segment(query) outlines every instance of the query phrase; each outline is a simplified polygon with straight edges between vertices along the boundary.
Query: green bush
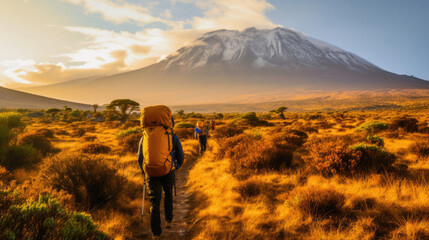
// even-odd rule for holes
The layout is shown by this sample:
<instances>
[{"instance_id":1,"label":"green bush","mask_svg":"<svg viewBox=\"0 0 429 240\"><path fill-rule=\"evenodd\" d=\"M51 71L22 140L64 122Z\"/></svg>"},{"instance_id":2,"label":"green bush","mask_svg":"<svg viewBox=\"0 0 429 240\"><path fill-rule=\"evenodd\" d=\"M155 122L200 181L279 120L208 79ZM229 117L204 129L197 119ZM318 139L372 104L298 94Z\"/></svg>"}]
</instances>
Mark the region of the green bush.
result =
<instances>
[{"instance_id":1,"label":"green bush","mask_svg":"<svg viewBox=\"0 0 429 240\"><path fill-rule=\"evenodd\" d=\"M22 120L21 122L22 116L22 115L18 113L14 112L4 112L0 113L0 125L3 125L10 129L14 128L19 127L22 125Z\"/></svg>"},{"instance_id":2,"label":"green bush","mask_svg":"<svg viewBox=\"0 0 429 240\"><path fill-rule=\"evenodd\" d=\"M120 139L128 136L134 134L142 133L142 130L138 128L127 128L129 129L119 131L117 134L117 138Z\"/></svg>"},{"instance_id":3,"label":"green bush","mask_svg":"<svg viewBox=\"0 0 429 240\"><path fill-rule=\"evenodd\" d=\"M1 165L5 167L5 168L9 170L13 170L19 168L28 168L41 161L41 157L39 151L33 147L29 145L12 145L8 146L5 152L4 158L0 159L1 161Z\"/></svg>"},{"instance_id":4,"label":"green bush","mask_svg":"<svg viewBox=\"0 0 429 240\"><path fill-rule=\"evenodd\" d=\"M375 145L358 144L350 147L350 149L358 151L362 154L361 155L357 168L363 171L375 171L379 172L385 170L389 170L396 159L396 157L394 154L390 153L383 149Z\"/></svg>"},{"instance_id":5,"label":"green bush","mask_svg":"<svg viewBox=\"0 0 429 240\"><path fill-rule=\"evenodd\" d=\"M376 136L378 135L369 135L371 136L366 136L364 140L366 142L370 144L376 145L380 147L384 147L384 139L381 137Z\"/></svg>"},{"instance_id":6,"label":"green bush","mask_svg":"<svg viewBox=\"0 0 429 240\"><path fill-rule=\"evenodd\" d=\"M40 179L45 185L59 191L61 190L65 191L73 196L78 204L88 209L98 208L109 203L114 203L125 188L126 178L117 172L117 170L107 161L99 157L75 154L69 155L61 155L45 160L40 172Z\"/></svg>"},{"instance_id":7,"label":"green bush","mask_svg":"<svg viewBox=\"0 0 429 240\"><path fill-rule=\"evenodd\" d=\"M177 128L195 128L195 124L191 123L179 123L174 127Z\"/></svg>"},{"instance_id":8,"label":"green bush","mask_svg":"<svg viewBox=\"0 0 429 240\"><path fill-rule=\"evenodd\" d=\"M0 239L67 239L71 240L90 239L108 239L107 235L98 229L94 223L90 215L72 211L68 211L61 206L57 199L47 196L40 196L37 202L33 201L26 201L16 193L5 190L0 190L0 211L1 215L0 220Z\"/></svg>"},{"instance_id":9,"label":"green bush","mask_svg":"<svg viewBox=\"0 0 429 240\"><path fill-rule=\"evenodd\" d=\"M372 134L372 133L376 133L389 128L389 126L387 123L380 121L370 121L372 122L368 122L361 125L355 130L360 131L365 131Z\"/></svg>"},{"instance_id":10,"label":"green bush","mask_svg":"<svg viewBox=\"0 0 429 240\"><path fill-rule=\"evenodd\" d=\"M0 125L0 151L5 148L5 147L9 145L10 140L12 139L13 135L10 131L8 127L4 125Z\"/></svg>"},{"instance_id":11,"label":"green bush","mask_svg":"<svg viewBox=\"0 0 429 240\"><path fill-rule=\"evenodd\" d=\"M270 124L267 121L263 120L262 120L257 116L255 112L249 112L239 117L235 122L240 125L243 124L241 125L259 126L265 126Z\"/></svg>"}]
</instances>

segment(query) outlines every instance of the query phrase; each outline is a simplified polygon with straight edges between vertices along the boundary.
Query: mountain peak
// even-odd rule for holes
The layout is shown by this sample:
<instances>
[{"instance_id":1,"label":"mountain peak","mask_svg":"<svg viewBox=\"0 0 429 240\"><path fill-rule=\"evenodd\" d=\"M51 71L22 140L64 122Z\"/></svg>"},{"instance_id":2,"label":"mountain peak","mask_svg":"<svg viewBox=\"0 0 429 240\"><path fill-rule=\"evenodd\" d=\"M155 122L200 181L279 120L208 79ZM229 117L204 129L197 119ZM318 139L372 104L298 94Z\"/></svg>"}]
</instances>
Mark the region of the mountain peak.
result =
<instances>
[{"instance_id":1,"label":"mountain peak","mask_svg":"<svg viewBox=\"0 0 429 240\"><path fill-rule=\"evenodd\" d=\"M354 54L320 40L313 38L293 29L279 27L272 29L258 29L251 27L242 31L222 29L206 33L189 46L179 49L177 54L172 55L160 63L163 69L168 71L173 69L182 71L193 70L203 68L216 68L221 67L236 68L236 67L253 69L258 68L273 68L286 70L301 69L318 69L341 68L361 72L370 72L379 71L380 69L374 65Z\"/></svg>"}]
</instances>

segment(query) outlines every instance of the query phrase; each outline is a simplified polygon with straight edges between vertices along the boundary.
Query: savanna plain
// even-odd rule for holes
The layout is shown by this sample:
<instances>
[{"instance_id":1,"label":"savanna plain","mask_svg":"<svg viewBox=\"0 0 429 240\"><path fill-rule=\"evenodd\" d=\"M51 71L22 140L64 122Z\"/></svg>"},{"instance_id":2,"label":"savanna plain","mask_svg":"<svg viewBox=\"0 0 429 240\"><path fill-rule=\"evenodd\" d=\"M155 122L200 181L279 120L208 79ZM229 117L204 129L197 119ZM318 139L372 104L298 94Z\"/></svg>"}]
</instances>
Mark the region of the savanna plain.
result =
<instances>
[{"instance_id":1,"label":"savanna plain","mask_svg":"<svg viewBox=\"0 0 429 240\"><path fill-rule=\"evenodd\" d=\"M323 111L289 112L282 107L266 113L218 113L206 114L179 112L174 115L176 123L174 130L184 145L186 167L178 171L178 176L183 178L177 193L184 201L175 204L176 229L163 236L167 239L429 239L429 109L425 104L420 106L362 111ZM149 239L149 203L145 202L145 216L141 217L143 178L136 159L137 148L142 134L138 113L131 114L126 122L120 123L112 109L87 112L67 108L55 110L2 109L0 118L0 239ZM196 122L215 120L217 125L210 133L207 152L200 156L198 143L193 132Z\"/></svg>"}]
</instances>

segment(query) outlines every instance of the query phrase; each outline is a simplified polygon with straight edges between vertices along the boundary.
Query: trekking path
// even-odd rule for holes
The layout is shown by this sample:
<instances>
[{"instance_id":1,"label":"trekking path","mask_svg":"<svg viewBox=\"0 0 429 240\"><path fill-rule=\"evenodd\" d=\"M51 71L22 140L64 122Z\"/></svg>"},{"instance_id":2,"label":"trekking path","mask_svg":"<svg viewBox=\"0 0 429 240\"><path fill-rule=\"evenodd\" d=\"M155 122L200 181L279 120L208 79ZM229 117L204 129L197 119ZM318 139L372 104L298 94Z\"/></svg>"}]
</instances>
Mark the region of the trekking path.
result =
<instances>
[{"instance_id":1,"label":"trekking path","mask_svg":"<svg viewBox=\"0 0 429 240\"><path fill-rule=\"evenodd\" d=\"M162 199L160 208L161 216L161 221L162 231L161 239L170 240L176 240L183 239L186 233L188 225L188 215L190 208L190 203L188 190L187 186L187 182L189 171L193 166L197 159L186 159L184 164L176 173L176 180L177 194L175 197L173 192L174 207L173 214L173 229L166 229L165 226L164 208L163 204L164 200L162 196ZM150 230L150 224L147 220L144 224L139 226L139 229L134 229L133 234L133 239L152 239L152 234ZM145 219L149 219L148 217L150 214L148 210L145 206ZM145 205L148 206L147 195Z\"/></svg>"}]
</instances>

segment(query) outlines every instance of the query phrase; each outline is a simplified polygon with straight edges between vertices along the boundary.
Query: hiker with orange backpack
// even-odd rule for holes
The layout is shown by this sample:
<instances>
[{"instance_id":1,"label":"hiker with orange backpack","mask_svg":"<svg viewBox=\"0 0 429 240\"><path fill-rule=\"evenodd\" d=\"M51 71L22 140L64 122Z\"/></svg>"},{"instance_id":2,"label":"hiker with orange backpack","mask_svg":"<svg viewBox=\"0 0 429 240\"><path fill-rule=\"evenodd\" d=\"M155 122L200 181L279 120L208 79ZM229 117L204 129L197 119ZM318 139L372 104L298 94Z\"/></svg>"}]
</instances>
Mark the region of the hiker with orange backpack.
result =
<instances>
[{"instance_id":1,"label":"hiker with orange backpack","mask_svg":"<svg viewBox=\"0 0 429 240\"><path fill-rule=\"evenodd\" d=\"M138 158L138 162L142 172L145 176L145 181L144 188L147 183L151 215L150 222L153 239L158 239L162 233L160 211L160 206L162 191L164 191L164 208L165 212L166 228L172 228L173 214L173 187L175 184L175 170L179 169L184 161L184 155L181 143L178 137L173 133L174 121L171 115L171 111L167 106L153 106L144 108L141 113L141 124L143 128L143 136L139 143ZM144 207L144 192L143 197L142 216Z\"/></svg>"},{"instance_id":2,"label":"hiker with orange backpack","mask_svg":"<svg viewBox=\"0 0 429 240\"><path fill-rule=\"evenodd\" d=\"M209 135L209 126L203 122L202 121L198 121L196 125L196 128L194 129L196 136L198 136L199 141L200 145L200 155L201 155L206 151L207 145L207 138Z\"/></svg>"}]
</instances>

